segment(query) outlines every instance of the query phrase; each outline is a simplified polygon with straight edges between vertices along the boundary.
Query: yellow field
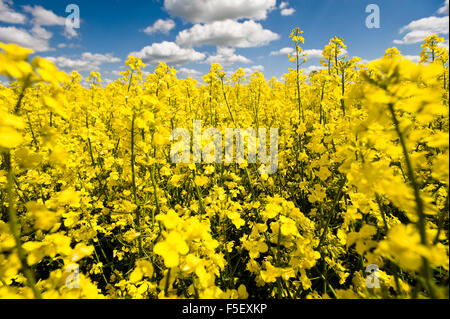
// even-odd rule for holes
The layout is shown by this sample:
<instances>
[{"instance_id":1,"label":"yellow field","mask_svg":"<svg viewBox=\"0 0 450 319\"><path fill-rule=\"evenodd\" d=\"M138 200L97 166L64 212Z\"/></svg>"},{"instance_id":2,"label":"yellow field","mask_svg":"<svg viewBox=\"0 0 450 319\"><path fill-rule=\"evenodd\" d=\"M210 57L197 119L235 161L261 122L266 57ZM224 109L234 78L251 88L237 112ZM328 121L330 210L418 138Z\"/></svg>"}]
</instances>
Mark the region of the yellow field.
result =
<instances>
[{"instance_id":1,"label":"yellow field","mask_svg":"<svg viewBox=\"0 0 450 319\"><path fill-rule=\"evenodd\" d=\"M443 298L449 298L449 133L448 50L438 45L444 40L435 35L425 39L419 65L403 58L397 48L388 49L382 59L365 64L341 54L345 46L341 38L333 38L323 51L323 70L306 75L300 68L304 61L302 32L296 28L291 35L293 46L292 67L282 81L265 79L262 73L245 74L241 68L230 77L215 63L201 85L192 79L177 80L176 70L162 63L149 75L143 78L144 63L131 56L121 78L105 87L98 73L91 72L89 89L80 85L81 77L76 71L69 76L42 58L29 59L30 50L0 43L0 75L10 78L10 86L0 86L0 298ZM201 120L203 129L215 127L223 134L226 128L279 128L278 169L275 174L260 174L261 163L173 163L170 157L172 129L185 128L192 133L194 120Z\"/></svg>"}]
</instances>

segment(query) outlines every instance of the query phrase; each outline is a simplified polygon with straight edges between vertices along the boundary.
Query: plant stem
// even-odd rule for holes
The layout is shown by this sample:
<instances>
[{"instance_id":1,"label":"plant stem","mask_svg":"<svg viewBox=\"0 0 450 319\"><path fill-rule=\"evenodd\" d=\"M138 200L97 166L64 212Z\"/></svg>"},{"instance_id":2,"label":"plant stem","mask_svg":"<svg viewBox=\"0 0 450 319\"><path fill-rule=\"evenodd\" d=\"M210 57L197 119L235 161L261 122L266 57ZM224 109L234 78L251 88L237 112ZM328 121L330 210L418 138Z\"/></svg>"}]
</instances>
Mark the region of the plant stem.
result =
<instances>
[{"instance_id":1,"label":"plant stem","mask_svg":"<svg viewBox=\"0 0 450 319\"><path fill-rule=\"evenodd\" d=\"M17 252L21 265L21 271L27 279L27 283L33 292L34 298L38 299L42 298L40 291L36 288L36 281L33 272L29 266L26 259L26 253L22 245L19 225L18 224L18 220L14 204L13 181L14 180L11 162L11 155L9 151L3 154L5 166L6 166L8 183L7 185L8 207L8 222L10 229L10 231L14 238L16 245Z\"/></svg>"},{"instance_id":2,"label":"plant stem","mask_svg":"<svg viewBox=\"0 0 450 319\"><path fill-rule=\"evenodd\" d=\"M327 231L329 227L330 222L336 211L335 208L336 204L338 203L340 199L342 194L342 190L345 184L346 180L346 178L344 178L343 180L342 178L341 184L339 187L338 193L337 194L333 202L332 207L332 211L328 216L326 223L319 242L318 249L320 249L325 239Z\"/></svg>"},{"instance_id":3,"label":"plant stem","mask_svg":"<svg viewBox=\"0 0 450 319\"><path fill-rule=\"evenodd\" d=\"M400 124L394 110L394 106L391 102L388 106L393 120L396 132L399 138L400 143L403 151L407 168L407 173L410 180L411 186L413 187L416 204L416 209L419 219L417 225L420 234L421 240L421 244L428 247L428 243L426 235L426 217L424 211L424 207L422 199L420 193L419 186L416 179L413 168L406 145L405 137L404 136L400 129ZM428 259L422 256L422 273L426 283L427 289L432 299L436 298L436 297L431 281L431 271Z\"/></svg>"},{"instance_id":4,"label":"plant stem","mask_svg":"<svg viewBox=\"0 0 450 319\"><path fill-rule=\"evenodd\" d=\"M154 224L155 216L159 214L160 213L160 209L159 200L157 194L158 188L157 190L157 185L155 177L156 163L154 163L151 170L151 179L153 187L154 193L154 197L156 208L156 210L153 210L152 217L152 224Z\"/></svg>"},{"instance_id":5,"label":"plant stem","mask_svg":"<svg viewBox=\"0 0 450 319\"><path fill-rule=\"evenodd\" d=\"M135 119L136 115L134 111L133 109L133 111L131 129L131 159L132 181L133 192L134 200L134 204L138 206L137 207L135 211L135 219L136 229L139 234L141 230L140 223L140 209L138 204L137 195L136 179L135 172L135 133ZM142 251L142 242L141 233L138 238L139 256L142 256L143 252Z\"/></svg>"}]
</instances>

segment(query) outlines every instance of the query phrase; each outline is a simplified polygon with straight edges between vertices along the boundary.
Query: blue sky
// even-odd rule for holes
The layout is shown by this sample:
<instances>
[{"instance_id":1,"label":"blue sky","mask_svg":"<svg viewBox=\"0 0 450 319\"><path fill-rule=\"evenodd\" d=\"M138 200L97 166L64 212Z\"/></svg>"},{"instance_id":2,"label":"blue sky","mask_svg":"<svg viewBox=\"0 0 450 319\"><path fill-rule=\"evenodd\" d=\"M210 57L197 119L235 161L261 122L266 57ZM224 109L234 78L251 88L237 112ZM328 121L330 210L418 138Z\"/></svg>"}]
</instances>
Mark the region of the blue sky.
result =
<instances>
[{"instance_id":1,"label":"blue sky","mask_svg":"<svg viewBox=\"0 0 450 319\"><path fill-rule=\"evenodd\" d=\"M49 58L59 67L68 72L74 69L81 70L83 75L88 75L87 69L101 71L104 80L113 80L117 78L117 72L124 68L124 62L130 53L141 56L148 65L146 70L152 72L155 64L161 60L177 68L180 77L190 76L197 78L208 71L211 62L219 62L229 71L242 67L248 71L261 70L269 80L273 75L279 78L293 66L288 60L286 54L277 54L284 48L291 46L289 35L292 28L299 26L304 32L305 42L304 49L310 53L309 61L304 65L305 72L316 69L319 65L318 54L333 36L341 36L348 47L349 56L358 56L365 60L371 60L381 57L386 48L396 46L414 61L420 53L421 38L432 33L440 33L448 41L448 0L244 0L131 0L74 0L70 1L52 0L39 1L9 0L0 0L0 42L13 42L33 48L38 55ZM67 4L76 4L80 10L80 28L68 30L65 26ZM365 11L368 4L377 4L380 9L380 28L367 28L365 22L368 15Z\"/></svg>"}]
</instances>

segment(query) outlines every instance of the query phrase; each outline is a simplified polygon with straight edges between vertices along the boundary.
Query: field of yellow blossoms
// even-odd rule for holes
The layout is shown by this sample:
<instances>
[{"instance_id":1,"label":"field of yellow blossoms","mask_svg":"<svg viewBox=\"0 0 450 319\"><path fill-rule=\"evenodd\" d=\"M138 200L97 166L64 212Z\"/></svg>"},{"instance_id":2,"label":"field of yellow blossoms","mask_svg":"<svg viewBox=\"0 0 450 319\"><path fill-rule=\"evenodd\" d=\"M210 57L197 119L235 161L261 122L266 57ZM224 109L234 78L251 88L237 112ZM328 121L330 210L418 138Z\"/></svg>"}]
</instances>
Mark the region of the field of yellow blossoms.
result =
<instances>
[{"instance_id":1,"label":"field of yellow blossoms","mask_svg":"<svg viewBox=\"0 0 450 319\"><path fill-rule=\"evenodd\" d=\"M383 58L366 64L341 54L346 47L341 37L332 38L323 51L322 70L307 75L302 72L304 59L302 30L294 29L291 35L294 52L289 58L293 64L281 81L265 79L262 73L245 74L241 68L230 77L215 63L201 85L192 79L178 80L175 69L161 62L150 75L143 77L143 62L130 56L119 80L105 86L95 71L87 79L91 87L80 86L81 76L75 71L69 76L41 57L29 58L32 51L12 44L0 44L0 75L9 78L9 84L0 85L0 298L289 298L449 298L449 52L438 44L444 40L435 34L425 39L420 63L410 62L395 48L387 49ZM170 160L171 131L180 126L192 132L193 120L201 120L204 128L279 128L278 171L271 175L259 174L260 163L222 163L175 164Z\"/></svg>"}]
</instances>

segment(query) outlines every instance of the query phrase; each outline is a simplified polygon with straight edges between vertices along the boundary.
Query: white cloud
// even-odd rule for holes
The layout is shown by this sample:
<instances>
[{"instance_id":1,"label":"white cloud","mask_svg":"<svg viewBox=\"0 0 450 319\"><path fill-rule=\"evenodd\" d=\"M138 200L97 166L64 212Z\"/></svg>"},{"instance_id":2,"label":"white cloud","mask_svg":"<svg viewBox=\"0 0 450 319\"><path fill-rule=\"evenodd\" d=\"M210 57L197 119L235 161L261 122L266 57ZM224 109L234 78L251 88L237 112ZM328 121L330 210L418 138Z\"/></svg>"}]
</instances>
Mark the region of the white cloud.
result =
<instances>
[{"instance_id":1,"label":"white cloud","mask_svg":"<svg viewBox=\"0 0 450 319\"><path fill-rule=\"evenodd\" d=\"M292 54L294 51L294 49L290 47L286 47L284 48L283 48L277 51L274 51L270 52L270 56L283 55Z\"/></svg>"},{"instance_id":2,"label":"white cloud","mask_svg":"<svg viewBox=\"0 0 450 319\"><path fill-rule=\"evenodd\" d=\"M41 6L37 5L33 6L34 7L27 5L22 7L24 11L30 13L33 17L32 21L34 25L45 26L65 26L65 30L64 35L68 38L72 38L78 35L75 29L68 26L66 26L66 18L61 16L56 15L53 11L45 9Z\"/></svg>"},{"instance_id":3,"label":"white cloud","mask_svg":"<svg viewBox=\"0 0 450 319\"><path fill-rule=\"evenodd\" d=\"M314 65L310 65L312 66L309 66L303 69L303 71L305 74L309 74L314 71L319 71L325 68L322 66Z\"/></svg>"},{"instance_id":4,"label":"white cloud","mask_svg":"<svg viewBox=\"0 0 450 319\"><path fill-rule=\"evenodd\" d=\"M439 34L441 35L449 33L449 19L448 15L449 9L449 0L445 0L444 4L436 12L440 14L445 14L448 16L440 17L432 16L412 21L407 25L401 28L399 32L401 34L406 32L403 38L399 40L397 39L392 42L399 44L412 44L422 42L424 38L433 34Z\"/></svg>"},{"instance_id":5,"label":"white cloud","mask_svg":"<svg viewBox=\"0 0 450 319\"><path fill-rule=\"evenodd\" d=\"M449 16L442 17L438 17L432 16L413 21L407 25L401 28L399 32L401 34L407 32L405 36L400 40L394 40L394 43L399 44L412 44L422 42L424 38L430 35L435 33L440 34L448 34L449 24Z\"/></svg>"},{"instance_id":6,"label":"white cloud","mask_svg":"<svg viewBox=\"0 0 450 319\"><path fill-rule=\"evenodd\" d=\"M57 46L57 48L61 49L66 48L72 48L70 49L78 47L79 45L72 43L69 44L65 43L59 43Z\"/></svg>"},{"instance_id":7,"label":"white cloud","mask_svg":"<svg viewBox=\"0 0 450 319\"><path fill-rule=\"evenodd\" d=\"M105 84L109 85L108 84L115 82L113 81L116 81L109 78L102 78L102 80Z\"/></svg>"},{"instance_id":8,"label":"white cloud","mask_svg":"<svg viewBox=\"0 0 450 319\"><path fill-rule=\"evenodd\" d=\"M110 73L110 74L116 77L120 77L121 76L121 72L123 71L117 70L112 70L108 72Z\"/></svg>"},{"instance_id":9,"label":"white cloud","mask_svg":"<svg viewBox=\"0 0 450 319\"><path fill-rule=\"evenodd\" d=\"M66 71L70 71L74 70L81 71L99 71L102 64L109 63L116 63L121 61L120 59L111 54L100 54L96 53L84 52L79 59L74 59L63 56L57 57L47 57L45 58L54 63L57 67Z\"/></svg>"},{"instance_id":10,"label":"white cloud","mask_svg":"<svg viewBox=\"0 0 450 319\"><path fill-rule=\"evenodd\" d=\"M252 61L245 57L241 55L236 55L235 52L235 48L219 47L217 49L216 55L212 56L209 56L205 62L209 64L214 63L219 63L224 66L226 66L231 65L235 63L251 63Z\"/></svg>"},{"instance_id":11,"label":"white cloud","mask_svg":"<svg viewBox=\"0 0 450 319\"><path fill-rule=\"evenodd\" d=\"M449 0L445 0L444 4L443 5L437 12L440 14L449 14Z\"/></svg>"},{"instance_id":12,"label":"white cloud","mask_svg":"<svg viewBox=\"0 0 450 319\"><path fill-rule=\"evenodd\" d=\"M393 43L398 44L412 44L421 42L425 39L424 38L432 34L434 32L420 30L414 31L408 33L400 40L397 39L393 41Z\"/></svg>"},{"instance_id":13,"label":"white cloud","mask_svg":"<svg viewBox=\"0 0 450 319\"><path fill-rule=\"evenodd\" d=\"M413 21L400 29L400 33L403 33L407 31L413 31L418 30L431 31L443 33L448 33L449 17L436 17L432 16L432 17L423 18L418 20Z\"/></svg>"},{"instance_id":14,"label":"white cloud","mask_svg":"<svg viewBox=\"0 0 450 319\"><path fill-rule=\"evenodd\" d=\"M167 34L175 27L175 23L173 20L169 19L165 20L161 19L159 19L151 26L149 26L143 30L144 33L149 34L149 35L154 33L159 32L166 34Z\"/></svg>"},{"instance_id":15,"label":"white cloud","mask_svg":"<svg viewBox=\"0 0 450 319\"><path fill-rule=\"evenodd\" d=\"M322 58L322 54L323 50L317 49L310 49L303 51L306 53L308 58ZM348 52L344 49L341 55L344 54L344 55Z\"/></svg>"},{"instance_id":16,"label":"white cloud","mask_svg":"<svg viewBox=\"0 0 450 319\"><path fill-rule=\"evenodd\" d=\"M413 62L418 63L419 63L421 58L419 57L421 56L413 55L404 55L405 58Z\"/></svg>"},{"instance_id":17,"label":"white cloud","mask_svg":"<svg viewBox=\"0 0 450 319\"><path fill-rule=\"evenodd\" d=\"M279 6L279 9L283 9L287 7L288 6L288 2L284 2L282 1Z\"/></svg>"},{"instance_id":18,"label":"white cloud","mask_svg":"<svg viewBox=\"0 0 450 319\"><path fill-rule=\"evenodd\" d=\"M63 17L57 16L53 11L49 10L47 10L41 6L37 5L33 7L32 6L26 5L27 6L23 6L24 11L30 13L33 17L33 23L40 25L47 26L52 26L56 25L63 26L65 25L65 18Z\"/></svg>"},{"instance_id":19,"label":"white cloud","mask_svg":"<svg viewBox=\"0 0 450 319\"><path fill-rule=\"evenodd\" d=\"M165 41L161 43L154 43L150 46L145 47L139 51L130 53L132 55L137 57L141 57L144 63L148 63L152 65L156 65L160 62L164 62L170 64L178 65L202 61L206 57L204 53L198 52L193 49L189 48L182 48L175 43Z\"/></svg>"},{"instance_id":20,"label":"white cloud","mask_svg":"<svg viewBox=\"0 0 450 319\"><path fill-rule=\"evenodd\" d=\"M73 38L78 36L78 34L75 28L70 27L66 27L65 29L64 36L69 39Z\"/></svg>"},{"instance_id":21,"label":"white cloud","mask_svg":"<svg viewBox=\"0 0 450 319\"><path fill-rule=\"evenodd\" d=\"M440 46L447 49L448 51L449 47L449 41L448 39L443 43L438 43L438 46Z\"/></svg>"},{"instance_id":22,"label":"white cloud","mask_svg":"<svg viewBox=\"0 0 450 319\"><path fill-rule=\"evenodd\" d=\"M196 79L200 78L201 72L198 71L193 69L185 68L179 68L181 69L177 70L177 75L178 75L182 78L186 78L190 77Z\"/></svg>"},{"instance_id":23,"label":"white cloud","mask_svg":"<svg viewBox=\"0 0 450 319\"><path fill-rule=\"evenodd\" d=\"M226 20L224 21L219 21L204 25L200 24L195 25L191 28L182 31L177 35L176 40L177 44L184 46L199 46L207 44L218 46L227 46L247 48L250 47L257 47L265 45L272 41L280 38L279 35L269 30L263 28L262 25L253 21L246 21L242 23L231 20Z\"/></svg>"},{"instance_id":24,"label":"white cloud","mask_svg":"<svg viewBox=\"0 0 450 319\"><path fill-rule=\"evenodd\" d=\"M284 16L290 16L294 14L295 13L295 9L291 8L286 8L281 10L281 15Z\"/></svg>"},{"instance_id":25,"label":"white cloud","mask_svg":"<svg viewBox=\"0 0 450 319\"><path fill-rule=\"evenodd\" d=\"M229 19L236 20L245 18L257 20L263 20L267 18L267 13L275 8L276 4L276 0L207 0L164 0L164 8L172 15L180 17L192 23L210 23L216 21L221 21Z\"/></svg>"},{"instance_id":26,"label":"white cloud","mask_svg":"<svg viewBox=\"0 0 450 319\"><path fill-rule=\"evenodd\" d=\"M38 25L33 26L33 27L31 31L34 36L41 39L48 40L52 37L52 33L48 31L42 27Z\"/></svg>"},{"instance_id":27,"label":"white cloud","mask_svg":"<svg viewBox=\"0 0 450 319\"><path fill-rule=\"evenodd\" d=\"M25 15L22 14L14 11L11 7L14 3L10 0L0 0L0 21L3 22L17 24L21 24L25 23L26 19Z\"/></svg>"},{"instance_id":28,"label":"white cloud","mask_svg":"<svg viewBox=\"0 0 450 319\"><path fill-rule=\"evenodd\" d=\"M289 8L289 3L287 2L282 1L279 6L280 12L282 16L288 16L292 15L297 11L293 8Z\"/></svg>"},{"instance_id":29,"label":"white cloud","mask_svg":"<svg viewBox=\"0 0 450 319\"><path fill-rule=\"evenodd\" d=\"M249 75L253 74L256 71L263 72L264 70L264 66L260 65L253 65L255 66L251 66L247 68L243 68L244 72L248 75Z\"/></svg>"},{"instance_id":30,"label":"white cloud","mask_svg":"<svg viewBox=\"0 0 450 319\"><path fill-rule=\"evenodd\" d=\"M52 34L40 27L35 27L31 31L31 32L21 28L11 27L0 27L0 42L9 43L15 43L23 47L32 49L37 52L42 52L51 50L48 41Z\"/></svg>"},{"instance_id":31,"label":"white cloud","mask_svg":"<svg viewBox=\"0 0 450 319\"><path fill-rule=\"evenodd\" d=\"M361 64L365 64L364 65L369 63L374 60L362 59L361 60L361 61L357 63L357 65Z\"/></svg>"},{"instance_id":32,"label":"white cloud","mask_svg":"<svg viewBox=\"0 0 450 319\"><path fill-rule=\"evenodd\" d=\"M85 60L90 61L96 64L109 63L116 63L121 61L120 59L111 54L97 54L99 53L94 54L89 52L86 52L82 54L82 59Z\"/></svg>"},{"instance_id":33,"label":"white cloud","mask_svg":"<svg viewBox=\"0 0 450 319\"><path fill-rule=\"evenodd\" d=\"M345 49L341 49L341 53L338 55L341 57L347 55L348 55L348 51Z\"/></svg>"},{"instance_id":34,"label":"white cloud","mask_svg":"<svg viewBox=\"0 0 450 319\"><path fill-rule=\"evenodd\" d=\"M99 69L100 68L96 65L92 65L89 61L87 61L80 59L73 59L62 56L58 57L47 57L45 58L52 62L59 68L64 70L91 71L98 71Z\"/></svg>"}]
</instances>

